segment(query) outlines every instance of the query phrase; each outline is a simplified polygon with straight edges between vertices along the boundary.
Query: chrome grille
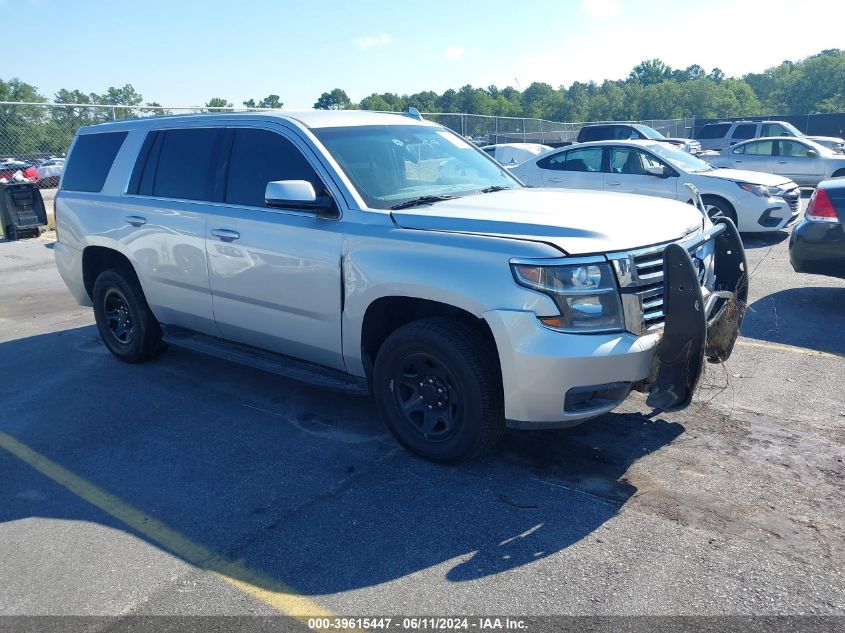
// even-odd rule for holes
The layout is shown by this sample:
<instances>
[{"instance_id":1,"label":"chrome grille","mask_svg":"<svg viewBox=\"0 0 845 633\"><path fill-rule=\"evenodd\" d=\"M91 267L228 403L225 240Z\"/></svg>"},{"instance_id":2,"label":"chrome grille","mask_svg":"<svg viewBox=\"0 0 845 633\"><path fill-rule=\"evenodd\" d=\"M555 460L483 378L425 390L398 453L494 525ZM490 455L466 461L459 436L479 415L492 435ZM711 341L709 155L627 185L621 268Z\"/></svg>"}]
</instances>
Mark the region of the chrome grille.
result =
<instances>
[{"instance_id":1,"label":"chrome grille","mask_svg":"<svg viewBox=\"0 0 845 633\"><path fill-rule=\"evenodd\" d=\"M663 255L668 243L624 253L611 255L609 259L613 261L622 292L623 309L625 313L626 329L636 334L644 334L663 325L665 318L663 310L664 297L663 274ZM698 267L699 284L706 286L707 276L706 268L702 262ZM696 243L688 250L696 263L694 252L700 247L700 243ZM678 242L684 246L684 240Z\"/></svg>"}]
</instances>

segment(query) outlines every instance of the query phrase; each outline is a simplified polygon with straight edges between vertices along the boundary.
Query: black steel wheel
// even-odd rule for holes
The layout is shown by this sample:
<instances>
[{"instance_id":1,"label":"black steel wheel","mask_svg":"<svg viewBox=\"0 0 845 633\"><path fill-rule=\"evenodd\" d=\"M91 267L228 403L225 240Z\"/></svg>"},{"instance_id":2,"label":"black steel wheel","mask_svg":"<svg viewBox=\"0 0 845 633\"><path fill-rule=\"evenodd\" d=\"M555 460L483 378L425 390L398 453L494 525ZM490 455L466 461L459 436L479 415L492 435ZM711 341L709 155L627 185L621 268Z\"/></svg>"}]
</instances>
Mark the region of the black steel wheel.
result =
<instances>
[{"instance_id":1,"label":"black steel wheel","mask_svg":"<svg viewBox=\"0 0 845 633\"><path fill-rule=\"evenodd\" d=\"M140 285L133 271L127 268L105 270L95 280L93 292L94 313L98 330L103 341L111 353L123 361L133 363L142 362L160 354L166 347L162 341L160 328L147 303Z\"/></svg>"},{"instance_id":2,"label":"black steel wheel","mask_svg":"<svg viewBox=\"0 0 845 633\"><path fill-rule=\"evenodd\" d=\"M399 362L393 376L393 395L395 403L408 427L419 433L424 440L434 442L447 440L454 435L460 422L464 406L460 385L443 361L430 353L420 352L409 352Z\"/></svg>"},{"instance_id":3,"label":"black steel wheel","mask_svg":"<svg viewBox=\"0 0 845 633\"><path fill-rule=\"evenodd\" d=\"M455 462L467 460L485 451L497 441L504 429L504 419L501 377L494 343L484 338L478 330L460 320L438 317L417 321L403 326L388 336L377 354L373 374L373 394L380 413L389 429L401 444L424 458L439 462Z\"/></svg>"},{"instance_id":4,"label":"black steel wheel","mask_svg":"<svg viewBox=\"0 0 845 633\"><path fill-rule=\"evenodd\" d=\"M130 345L134 335L134 320L127 300L120 290L115 287L110 287L105 293L104 300L104 311L108 330L113 340L119 345Z\"/></svg>"}]
</instances>

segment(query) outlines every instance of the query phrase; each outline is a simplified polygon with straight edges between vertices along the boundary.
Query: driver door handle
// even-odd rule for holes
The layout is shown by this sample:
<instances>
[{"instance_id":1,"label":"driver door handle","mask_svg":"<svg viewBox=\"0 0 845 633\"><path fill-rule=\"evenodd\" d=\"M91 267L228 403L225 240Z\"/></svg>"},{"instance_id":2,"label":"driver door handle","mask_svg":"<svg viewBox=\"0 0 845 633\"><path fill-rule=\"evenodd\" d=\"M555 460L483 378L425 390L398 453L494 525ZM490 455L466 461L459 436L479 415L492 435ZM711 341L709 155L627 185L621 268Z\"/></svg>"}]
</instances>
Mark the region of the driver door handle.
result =
<instances>
[{"instance_id":1,"label":"driver door handle","mask_svg":"<svg viewBox=\"0 0 845 633\"><path fill-rule=\"evenodd\" d=\"M606 184L609 186L620 186L622 182L618 181L606 181Z\"/></svg>"},{"instance_id":2,"label":"driver door handle","mask_svg":"<svg viewBox=\"0 0 845 633\"><path fill-rule=\"evenodd\" d=\"M214 236L225 242L230 242L239 239L240 235L237 231L230 230L226 229L215 229L210 232Z\"/></svg>"},{"instance_id":3,"label":"driver door handle","mask_svg":"<svg viewBox=\"0 0 845 633\"><path fill-rule=\"evenodd\" d=\"M564 182L563 178L553 177L552 178L548 178L548 181L551 182L557 183Z\"/></svg>"}]
</instances>

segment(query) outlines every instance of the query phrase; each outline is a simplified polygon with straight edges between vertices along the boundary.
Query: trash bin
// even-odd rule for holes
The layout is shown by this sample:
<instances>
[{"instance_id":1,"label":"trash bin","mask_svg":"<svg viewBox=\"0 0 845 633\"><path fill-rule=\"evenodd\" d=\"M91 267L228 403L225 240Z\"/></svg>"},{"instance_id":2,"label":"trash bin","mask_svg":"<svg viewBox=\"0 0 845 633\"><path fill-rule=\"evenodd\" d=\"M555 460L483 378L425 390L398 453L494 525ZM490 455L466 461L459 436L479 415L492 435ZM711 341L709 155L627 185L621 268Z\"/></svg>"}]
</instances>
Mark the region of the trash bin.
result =
<instances>
[{"instance_id":1,"label":"trash bin","mask_svg":"<svg viewBox=\"0 0 845 633\"><path fill-rule=\"evenodd\" d=\"M28 234L36 237L40 235L40 227L47 224L46 210L40 191L35 183L24 182L22 183L0 183L0 225L7 240L15 240Z\"/></svg>"}]
</instances>

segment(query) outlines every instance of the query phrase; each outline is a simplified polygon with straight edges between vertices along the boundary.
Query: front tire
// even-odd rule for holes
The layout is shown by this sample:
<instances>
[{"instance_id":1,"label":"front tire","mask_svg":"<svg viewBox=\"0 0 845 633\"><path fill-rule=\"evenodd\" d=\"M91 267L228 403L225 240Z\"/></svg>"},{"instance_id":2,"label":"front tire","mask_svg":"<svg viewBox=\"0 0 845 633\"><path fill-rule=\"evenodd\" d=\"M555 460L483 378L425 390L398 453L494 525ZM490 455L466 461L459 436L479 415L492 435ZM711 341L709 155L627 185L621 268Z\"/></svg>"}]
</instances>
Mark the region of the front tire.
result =
<instances>
[{"instance_id":1,"label":"front tire","mask_svg":"<svg viewBox=\"0 0 845 633\"><path fill-rule=\"evenodd\" d=\"M124 268L105 270L96 279L93 290L93 301L96 324L101 337L106 346L116 357L125 362L134 363L143 362L160 354L166 347L162 340L160 328L147 303L140 285L133 271Z\"/></svg>"},{"instance_id":2,"label":"front tire","mask_svg":"<svg viewBox=\"0 0 845 633\"><path fill-rule=\"evenodd\" d=\"M734 224L737 225L737 217L735 211L729 203L722 199L714 196L702 196L702 201L711 220L714 220L719 217L725 217L733 221Z\"/></svg>"},{"instance_id":3,"label":"front tire","mask_svg":"<svg viewBox=\"0 0 845 633\"><path fill-rule=\"evenodd\" d=\"M388 428L400 443L413 452L432 461L446 463L465 461L483 453L501 437L505 427L501 376L494 346L475 329L458 320L438 317L413 322L398 329L387 338L378 352L373 373L373 393L377 407Z\"/></svg>"}]
</instances>

